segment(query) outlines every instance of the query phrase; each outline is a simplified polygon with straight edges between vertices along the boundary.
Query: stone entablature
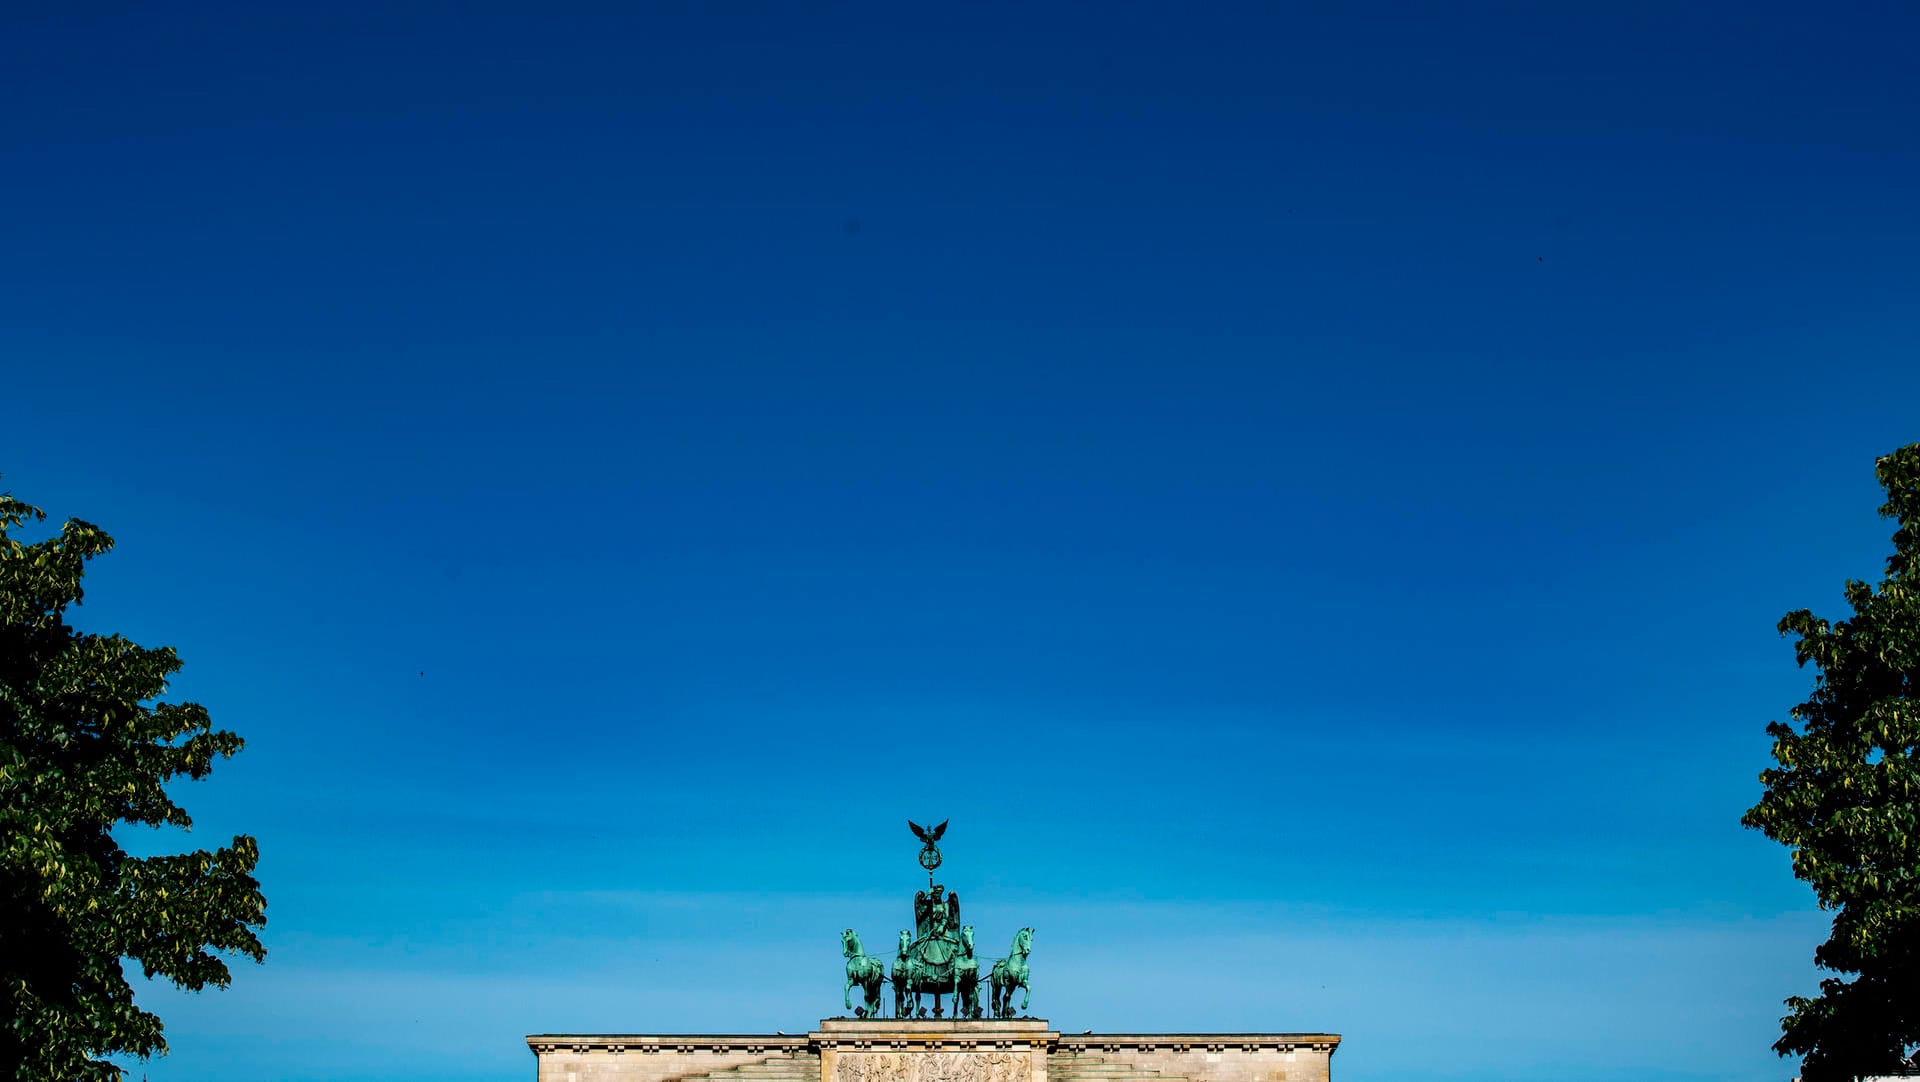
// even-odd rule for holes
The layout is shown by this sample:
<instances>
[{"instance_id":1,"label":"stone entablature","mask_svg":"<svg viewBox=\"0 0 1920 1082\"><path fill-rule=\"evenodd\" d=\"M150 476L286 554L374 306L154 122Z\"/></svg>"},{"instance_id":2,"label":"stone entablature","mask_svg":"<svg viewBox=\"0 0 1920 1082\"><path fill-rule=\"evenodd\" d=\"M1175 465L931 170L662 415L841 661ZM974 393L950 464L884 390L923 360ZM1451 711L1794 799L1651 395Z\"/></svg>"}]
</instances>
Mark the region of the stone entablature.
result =
<instances>
[{"instance_id":1,"label":"stone entablature","mask_svg":"<svg viewBox=\"0 0 1920 1082\"><path fill-rule=\"evenodd\" d=\"M525 1039L537 1056L560 1051L589 1052L619 1052L692 1054L697 1052L754 1057L770 1052L808 1051L809 1041L805 1035L739 1035L717 1034L666 1035L654 1034L595 1034L591 1035L531 1035Z\"/></svg>"},{"instance_id":2,"label":"stone entablature","mask_svg":"<svg viewBox=\"0 0 1920 1082\"><path fill-rule=\"evenodd\" d=\"M660 1035L654 1034L532 1035L526 1041L538 1060L538 1082L1330 1082L1330 1057L1342 1038L1326 1033L1238 1033L1060 1034L1042 1020L835 1020L806 1035Z\"/></svg>"},{"instance_id":3,"label":"stone entablature","mask_svg":"<svg viewBox=\"0 0 1920 1082\"><path fill-rule=\"evenodd\" d=\"M955 1020L831 1019L822 1021L820 1029L806 1035L811 1046L817 1050L848 1048L890 1047L898 1049L929 1050L986 1047L1049 1051L1062 1035L1050 1029L1046 1021L1037 1019L983 1020Z\"/></svg>"},{"instance_id":4,"label":"stone entablature","mask_svg":"<svg viewBox=\"0 0 1920 1082\"><path fill-rule=\"evenodd\" d=\"M1054 1051L1070 1053L1114 1053L1132 1051L1148 1053L1170 1051L1183 1053L1193 1050L1215 1053L1234 1051L1249 1053L1265 1050L1291 1051L1305 1049L1330 1053L1341 1040L1340 1035L1308 1033L1271 1033L1249 1034L1218 1033L1088 1034L1060 1036Z\"/></svg>"}]
</instances>

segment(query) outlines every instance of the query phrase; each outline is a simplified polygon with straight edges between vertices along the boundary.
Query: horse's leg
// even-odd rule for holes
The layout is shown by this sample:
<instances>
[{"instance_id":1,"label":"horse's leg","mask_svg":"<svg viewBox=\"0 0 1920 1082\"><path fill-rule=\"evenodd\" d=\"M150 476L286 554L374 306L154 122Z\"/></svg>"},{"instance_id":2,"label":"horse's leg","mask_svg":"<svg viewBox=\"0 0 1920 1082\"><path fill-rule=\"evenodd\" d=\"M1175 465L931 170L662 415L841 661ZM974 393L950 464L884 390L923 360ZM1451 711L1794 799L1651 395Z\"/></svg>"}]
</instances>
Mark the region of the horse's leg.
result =
<instances>
[{"instance_id":1,"label":"horse's leg","mask_svg":"<svg viewBox=\"0 0 1920 1082\"><path fill-rule=\"evenodd\" d=\"M1021 1011L1023 1016L1027 1015L1030 1007L1030 986L1024 974L1021 980L1021 988L1023 992L1023 1000Z\"/></svg>"},{"instance_id":2,"label":"horse's leg","mask_svg":"<svg viewBox=\"0 0 1920 1082\"><path fill-rule=\"evenodd\" d=\"M846 985L843 991L843 1009L850 1010L852 1009L850 1001L850 991L854 983L853 975L849 974L847 978Z\"/></svg>"}]
</instances>

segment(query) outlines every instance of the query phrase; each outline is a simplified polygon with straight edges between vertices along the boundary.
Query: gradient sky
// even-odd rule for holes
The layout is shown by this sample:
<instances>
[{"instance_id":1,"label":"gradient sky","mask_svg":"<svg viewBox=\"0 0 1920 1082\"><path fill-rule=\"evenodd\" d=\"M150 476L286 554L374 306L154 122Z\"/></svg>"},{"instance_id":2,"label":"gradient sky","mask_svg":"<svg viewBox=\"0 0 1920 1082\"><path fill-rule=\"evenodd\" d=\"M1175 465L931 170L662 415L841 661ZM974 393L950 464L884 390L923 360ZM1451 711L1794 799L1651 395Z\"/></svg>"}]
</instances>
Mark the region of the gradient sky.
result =
<instances>
[{"instance_id":1,"label":"gradient sky","mask_svg":"<svg viewBox=\"0 0 1920 1082\"><path fill-rule=\"evenodd\" d=\"M0 17L0 484L52 513L100 522L121 544L92 568L80 624L182 652L177 695L202 701L249 746L181 796L199 820L192 838L128 832L143 850L258 835L271 956L221 993L140 992L167 1020L173 1055L134 1068L152 1080L530 1080L529 1032L802 1030L838 1010L840 928L889 944L921 879L905 819L951 819L944 873L990 954L1034 924L1035 1011L1065 1030L1335 1030L1339 1082L1786 1080L1795 1067L1770 1053L1784 996L1812 990L1824 922L1778 847L1738 826L1769 748L1762 730L1810 689L1773 624L1792 607L1837 613L1844 578L1876 578L1889 547L1872 460L1920 436L1920 96L1912 5L1614 4L1478 6L819 5L18 7Z\"/></svg>"}]
</instances>

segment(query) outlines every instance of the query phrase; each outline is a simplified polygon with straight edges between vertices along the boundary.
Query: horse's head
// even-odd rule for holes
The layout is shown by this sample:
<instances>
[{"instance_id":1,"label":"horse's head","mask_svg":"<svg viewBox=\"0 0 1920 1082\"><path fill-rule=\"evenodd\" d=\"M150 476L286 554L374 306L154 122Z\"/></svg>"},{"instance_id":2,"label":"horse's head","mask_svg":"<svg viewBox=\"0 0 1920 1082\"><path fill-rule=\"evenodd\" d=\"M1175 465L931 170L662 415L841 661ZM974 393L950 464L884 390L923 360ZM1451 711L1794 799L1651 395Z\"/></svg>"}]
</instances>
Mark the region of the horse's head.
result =
<instances>
[{"instance_id":1,"label":"horse's head","mask_svg":"<svg viewBox=\"0 0 1920 1082\"><path fill-rule=\"evenodd\" d=\"M910 932L904 929L899 932L898 941L898 952L900 957L904 958L908 955L912 941Z\"/></svg>"},{"instance_id":2,"label":"horse's head","mask_svg":"<svg viewBox=\"0 0 1920 1082\"><path fill-rule=\"evenodd\" d=\"M963 925L960 931L960 940L965 954L969 956L974 955L974 925Z\"/></svg>"},{"instance_id":3,"label":"horse's head","mask_svg":"<svg viewBox=\"0 0 1920 1082\"><path fill-rule=\"evenodd\" d=\"M850 958L857 957L863 953L859 936L851 929L847 929L842 932L843 944L843 956Z\"/></svg>"},{"instance_id":4,"label":"horse's head","mask_svg":"<svg viewBox=\"0 0 1920 1082\"><path fill-rule=\"evenodd\" d=\"M1016 934L1014 938L1013 949L1015 953L1026 953L1030 952L1033 935L1033 929L1029 927L1023 927Z\"/></svg>"}]
</instances>

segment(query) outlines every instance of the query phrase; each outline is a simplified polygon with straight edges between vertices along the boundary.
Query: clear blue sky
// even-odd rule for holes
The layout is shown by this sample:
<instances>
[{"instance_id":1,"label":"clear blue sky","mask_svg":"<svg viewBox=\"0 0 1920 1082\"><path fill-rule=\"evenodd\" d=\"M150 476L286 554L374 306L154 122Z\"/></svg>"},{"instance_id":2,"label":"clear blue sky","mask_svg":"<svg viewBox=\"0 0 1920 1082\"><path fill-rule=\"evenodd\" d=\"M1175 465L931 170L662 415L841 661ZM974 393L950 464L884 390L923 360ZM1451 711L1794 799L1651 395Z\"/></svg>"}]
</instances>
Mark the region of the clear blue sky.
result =
<instances>
[{"instance_id":1,"label":"clear blue sky","mask_svg":"<svg viewBox=\"0 0 1920 1082\"><path fill-rule=\"evenodd\" d=\"M153 1080L530 1080L529 1031L802 1030L839 1007L839 929L890 943L919 875L905 820L952 818L945 874L992 953L1034 924L1035 1010L1065 1029L1332 1029L1340 1082L1785 1080L1795 1069L1769 1052L1783 996L1812 989L1823 921L1777 847L1737 826L1768 755L1763 730L1811 686L1772 626L1791 607L1836 612L1845 577L1876 577L1888 546L1872 459L1920 436L1920 94L1911 6L1601 4L1484 6L819 5L14 7L0 24L0 470L16 495L109 528L121 549L94 565L82 624L181 650L179 685L250 743L185 797L205 843L258 834L272 956L221 994L141 993L167 1017L174 1055L136 1068Z\"/></svg>"}]
</instances>

